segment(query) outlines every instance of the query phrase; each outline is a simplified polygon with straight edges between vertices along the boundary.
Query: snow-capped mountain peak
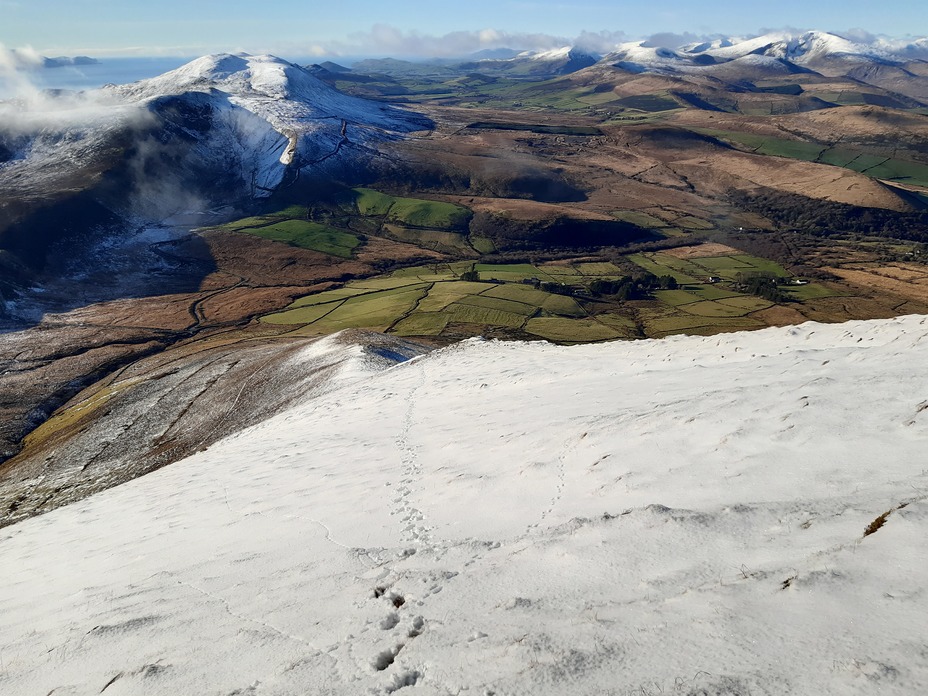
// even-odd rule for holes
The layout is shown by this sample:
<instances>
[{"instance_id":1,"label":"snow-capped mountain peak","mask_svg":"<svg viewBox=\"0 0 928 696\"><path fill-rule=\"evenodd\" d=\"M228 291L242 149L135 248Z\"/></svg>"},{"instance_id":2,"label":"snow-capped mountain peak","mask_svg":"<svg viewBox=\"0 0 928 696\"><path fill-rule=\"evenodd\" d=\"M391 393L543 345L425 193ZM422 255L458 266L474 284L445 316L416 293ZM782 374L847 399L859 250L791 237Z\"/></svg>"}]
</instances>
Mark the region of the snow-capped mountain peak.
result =
<instances>
[{"instance_id":1,"label":"snow-capped mountain peak","mask_svg":"<svg viewBox=\"0 0 928 696\"><path fill-rule=\"evenodd\" d=\"M161 76L110 89L128 98L147 99L190 92L223 93L234 103L290 128L299 130L300 121L323 118L339 118L352 123L363 123L399 130L408 130L409 113L340 93L303 68L272 55L214 54L199 58Z\"/></svg>"},{"instance_id":2,"label":"snow-capped mountain peak","mask_svg":"<svg viewBox=\"0 0 928 696\"><path fill-rule=\"evenodd\" d=\"M801 65L829 58L853 58L885 61L898 59L886 47L874 42L868 44L854 41L833 33L822 31L809 31L801 33L776 32L741 40L735 39L686 47L686 52L690 54L705 54L721 60L729 60L741 58L753 54L787 60Z\"/></svg>"},{"instance_id":3,"label":"snow-capped mountain peak","mask_svg":"<svg viewBox=\"0 0 928 696\"><path fill-rule=\"evenodd\" d=\"M288 88L294 65L270 55L254 56L242 53L236 54L220 53L201 57L162 75L135 83L127 92L165 94L205 88L216 88L229 93L257 92L280 98L287 98L289 94Z\"/></svg>"},{"instance_id":4,"label":"snow-capped mountain peak","mask_svg":"<svg viewBox=\"0 0 928 696\"><path fill-rule=\"evenodd\" d=\"M163 111L165 99L174 105L172 98L198 104L199 114L209 120L210 144L200 155L206 158L240 151L244 158L241 179L255 197L265 195L285 181L289 169L337 161L355 145L362 145L427 127L428 120L414 113L340 93L305 69L275 56L220 53L199 58L163 75L124 86L110 86L109 90L126 100L135 101L156 112Z\"/></svg>"}]
</instances>

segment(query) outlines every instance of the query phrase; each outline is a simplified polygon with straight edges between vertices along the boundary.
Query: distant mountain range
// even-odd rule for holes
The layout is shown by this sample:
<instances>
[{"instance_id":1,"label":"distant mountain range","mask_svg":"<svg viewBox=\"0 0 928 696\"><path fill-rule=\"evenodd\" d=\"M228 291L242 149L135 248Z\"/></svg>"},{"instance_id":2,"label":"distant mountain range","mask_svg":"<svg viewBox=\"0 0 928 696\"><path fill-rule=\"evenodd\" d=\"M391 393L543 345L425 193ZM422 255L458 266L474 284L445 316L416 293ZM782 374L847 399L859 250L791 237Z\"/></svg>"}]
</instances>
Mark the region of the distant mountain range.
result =
<instances>
[{"instance_id":1,"label":"distant mountain range","mask_svg":"<svg viewBox=\"0 0 928 696\"><path fill-rule=\"evenodd\" d=\"M474 71L490 75L532 78L570 74L597 64L613 66L633 72L655 72L672 73L708 71L714 66L731 63L751 69L759 66L782 72L814 71L824 74L843 74L852 69L872 65L901 67L913 62L928 63L928 38L906 41L875 39L869 42L857 41L824 31L802 32L777 32L750 38L723 38L676 46L658 45L646 40L623 43L604 56L577 46L569 46L543 51L519 51L511 48L485 49L458 60L438 59L416 61L388 58L363 60L353 65L352 72L381 74L396 77L433 76L448 75L463 71Z\"/></svg>"},{"instance_id":2,"label":"distant mountain range","mask_svg":"<svg viewBox=\"0 0 928 696\"><path fill-rule=\"evenodd\" d=\"M358 73L375 73L395 77L425 77L457 74L462 72L475 71L489 75L534 78L569 74L593 65L602 59L601 55L570 46L544 51L517 51L513 49L497 49L481 51L461 60L450 60L412 61L389 58L363 60L353 66L352 71Z\"/></svg>"},{"instance_id":3,"label":"distant mountain range","mask_svg":"<svg viewBox=\"0 0 928 696\"><path fill-rule=\"evenodd\" d=\"M672 47L650 45L647 41L624 43L606 56L603 61L633 71L656 71L675 72L705 69L711 66L736 61L744 61L749 64L771 64L790 65L827 74L844 72L852 66L869 64L901 66L913 61L924 62L928 59L928 38L906 43L883 40L869 43L857 42L832 33L817 31L808 31L800 34L784 32L768 34L748 39L718 39L713 41Z\"/></svg>"},{"instance_id":4,"label":"distant mountain range","mask_svg":"<svg viewBox=\"0 0 928 696\"><path fill-rule=\"evenodd\" d=\"M25 70L45 68L57 68L71 66L77 66L94 65L100 63L97 59L86 56L64 56L50 57L42 56L30 51L12 49L4 52L8 65L18 70Z\"/></svg>"},{"instance_id":5,"label":"distant mountain range","mask_svg":"<svg viewBox=\"0 0 928 696\"><path fill-rule=\"evenodd\" d=\"M92 65L99 64L98 60L92 57L82 56L69 57L61 56L62 57L44 58L43 65L46 68L56 68L70 66Z\"/></svg>"}]
</instances>

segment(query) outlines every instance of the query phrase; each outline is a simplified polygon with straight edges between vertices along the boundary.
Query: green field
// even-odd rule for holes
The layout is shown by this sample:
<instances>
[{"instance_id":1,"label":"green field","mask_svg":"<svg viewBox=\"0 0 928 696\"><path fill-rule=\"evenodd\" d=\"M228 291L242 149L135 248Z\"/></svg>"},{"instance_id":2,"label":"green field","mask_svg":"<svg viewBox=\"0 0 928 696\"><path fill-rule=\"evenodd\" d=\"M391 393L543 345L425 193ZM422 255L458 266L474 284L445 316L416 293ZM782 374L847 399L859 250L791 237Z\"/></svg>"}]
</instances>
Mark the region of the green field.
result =
<instances>
[{"instance_id":1,"label":"green field","mask_svg":"<svg viewBox=\"0 0 928 696\"><path fill-rule=\"evenodd\" d=\"M642 312L641 317L648 335L657 337L681 333L694 334L708 334L720 331L731 331L761 328L764 324L749 317L739 316L702 316L671 313L652 310Z\"/></svg>"},{"instance_id":2,"label":"green field","mask_svg":"<svg viewBox=\"0 0 928 696\"><path fill-rule=\"evenodd\" d=\"M788 273L780 266L774 262L754 256L739 254L735 255L681 259L657 252L629 255L629 260L657 276L672 275L680 284L698 284L705 281L708 276L717 276L727 280L734 280L739 273L749 273L766 272L781 277L789 277Z\"/></svg>"},{"instance_id":3,"label":"green field","mask_svg":"<svg viewBox=\"0 0 928 696\"><path fill-rule=\"evenodd\" d=\"M682 287L676 290L655 291L654 296L671 311L652 319L653 326L648 329L659 334L715 325L723 330L729 327L730 320L741 318L748 320L748 314L771 307L773 303L758 297L735 291L725 283L716 284L691 280L682 283ZM744 254L682 259L658 252L629 256L630 260L658 276L668 274L680 277L700 278L706 282L709 275L732 281L740 274L767 273L786 278L790 275L780 266L772 261ZM821 296L814 293L828 290L822 289L808 293L808 299ZM797 293L790 295L799 300L803 294ZM784 286L784 288L804 288L809 286ZM750 319L750 327L761 323ZM691 317L702 317L698 321Z\"/></svg>"},{"instance_id":4,"label":"green field","mask_svg":"<svg viewBox=\"0 0 928 696\"><path fill-rule=\"evenodd\" d=\"M816 283L799 286L786 286L782 288L789 296L799 301L829 297L839 296L842 294L837 291Z\"/></svg>"},{"instance_id":5,"label":"green field","mask_svg":"<svg viewBox=\"0 0 928 696\"><path fill-rule=\"evenodd\" d=\"M538 306L521 302L482 295L471 295L460 300L458 304L466 306L471 306L500 311L523 316L529 316L535 314L538 310Z\"/></svg>"},{"instance_id":6,"label":"green field","mask_svg":"<svg viewBox=\"0 0 928 696\"><path fill-rule=\"evenodd\" d=\"M737 297L726 298L716 301L717 304L722 305L749 312L757 311L771 307L773 303L760 297L750 296L735 296Z\"/></svg>"},{"instance_id":7,"label":"green field","mask_svg":"<svg viewBox=\"0 0 928 696\"><path fill-rule=\"evenodd\" d=\"M349 201L362 216L384 217L386 221L405 227L413 227L440 230L465 230L472 213L466 208L448 203L421 199L394 197L368 188L355 188L349 195Z\"/></svg>"},{"instance_id":8,"label":"green field","mask_svg":"<svg viewBox=\"0 0 928 696\"><path fill-rule=\"evenodd\" d=\"M714 229L715 227L711 222L692 216L684 216L674 220L672 224L687 230L695 230L702 231Z\"/></svg>"},{"instance_id":9,"label":"green field","mask_svg":"<svg viewBox=\"0 0 928 696\"><path fill-rule=\"evenodd\" d=\"M542 305L542 309L549 313L554 314L571 317L581 317L586 315L585 311L573 298L560 295L552 295L546 299Z\"/></svg>"},{"instance_id":10,"label":"green field","mask_svg":"<svg viewBox=\"0 0 928 696\"><path fill-rule=\"evenodd\" d=\"M874 178L923 186L928 186L928 164L869 153L845 147L831 147L819 144L739 132L698 128L693 131L719 138L741 147L763 155L778 156L836 166L853 170Z\"/></svg>"},{"instance_id":11,"label":"green field","mask_svg":"<svg viewBox=\"0 0 928 696\"><path fill-rule=\"evenodd\" d=\"M247 234L265 239L319 252L342 258L351 258L355 249L361 244L360 238L348 231L307 219L310 215L309 208L294 205L263 215L248 217L229 222L211 229L216 229Z\"/></svg>"},{"instance_id":12,"label":"green field","mask_svg":"<svg viewBox=\"0 0 928 696\"><path fill-rule=\"evenodd\" d=\"M621 271L615 264L607 262L583 262L574 265L582 276L594 276L615 277L621 275Z\"/></svg>"},{"instance_id":13,"label":"green field","mask_svg":"<svg viewBox=\"0 0 928 696\"><path fill-rule=\"evenodd\" d=\"M447 325L450 319L450 315L443 312L416 312L398 322L394 327L392 332L401 336L435 336L440 335Z\"/></svg>"},{"instance_id":14,"label":"green field","mask_svg":"<svg viewBox=\"0 0 928 696\"><path fill-rule=\"evenodd\" d=\"M731 297L739 296L739 293L718 285L704 284L705 285L687 286L687 290L689 290L700 299L709 300L716 300Z\"/></svg>"},{"instance_id":15,"label":"green field","mask_svg":"<svg viewBox=\"0 0 928 696\"><path fill-rule=\"evenodd\" d=\"M629 96L617 99L612 103L623 108L633 109L648 112L656 112L667 111L680 108L680 104L674 99L666 94L656 93L658 94L650 94Z\"/></svg>"},{"instance_id":16,"label":"green field","mask_svg":"<svg viewBox=\"0 0 928 696\"><path fill-rule=\"evenodd\" d=\"M317 223L304 220L288 219L258 227L241 226L242 221L238 221L235 231L249 234L273 241L281 242L343 258L350 258L354 249L360 245L360 239L352 234Z\"/></svg>"},{"instance_id":17,"label":"green field","mask_svg":"<svg viewBox=\"0 0 928 696\"><path fill-rule=\"evenodd\" d=\"M617 219L637 226L645 229L664 228L668 226L668 223L647 213L633 210L614 211L612 215Z\"/></svg>"},{"instance_id":18,"label":"green field","mask_svg":"<svg viewBox=\"0 0 928 696\"><path fill-rule=\"evenodd\" d=\"M626 257L631 261L645 270L659 277L665 275L671 275L678 283L683 284L698 283L703 279L697 268L692 268L694 275L690 274L672 266L669 262L655 261L656 254L648 253L650 254L636 254ZM665 259L671 259L665 255L660 255Z\"/></svg>"},{"instance_id":19,"label":"green field","mask_svg":"<svg viewBox=\"0 0 928 696\"><path fill-rule=\"evenodd\" d=\"M488 254L496 251L496 244L490 239L485 237L475 236L471 235L468 240L473 249L482 254Z\"/></svg>"},{"instance_id":20,"label":"green field","mask_svg":"<svg viewBox=\"0 0 928 696\"><path fill-rule=\"evenodd\" d=\"M552 341L569 343L578 342L593 342L628 337L628 333L602 323L592 318L576 320L552 317L535 318L528 321L525 330L529 333Z\"/></svg>"},{"instance_id":21,"label":"green field","mask_svg":"<svg viewBox=\"0 0 928 696\"><path fill-rule=\"evenodd\" d=\"M441 282L435 283L425 299L421 301L418 309L422 312L439 312L454 303L471 296L475 296L487 291L495 286L481 283L459 282Z\"/></svg>"},{"instance_id":22,"label":"green field","mask_svg":"<svg viewBox=\"0 0 928 696\"><path fill-rule=\"evenodd\" d=\"M611 329L589 319L586 310L572 297L550 293L522 282L465 282L456 278L455 273L468 269L471 264L437 265L406 269L390 276L349 282L346 286L300 298L284 310L262 317L261 321L272 324L301 325L300 333L327 333L350 327L384 330L406 336L437 335L460 325L500 327L526 330L530 322L536 330L529 333L566 341L600 340L605 337L617 337L628 332L628 326L620 322ZM489 265L484 268L496 275L510 275L516 277L545 275L535 266L523 265ZM611 264L590 263L589 270L618 270ZM536 323L539 319L555 319L559 321Z\"/></svg>"},{"instance_id":23,"label":"green field","mask_svg":"<svg viewBox=\"0 0 928 696\"><path fill-rule=\"evenodd\" d=\"M355 195L354 202L358 210L362 215L369 216L384 216L388 214L396 199L387 195L371 189L362 188L352 189Z\"/></svg>"},{"instance_id":24,"label":"green field","mask_svg":"<svg viewBox=\"0 0 928 696\"><path fill-rule=\"evenodd\" d=\"M366 328L378 330L385 330L400 318L411 311L415 305L427 292L427 285L422 285L389 290L349 299L332 312L313 323L314 327L320 329L325 333L335 332L347 328Z\"/></svg>"},{"instance_id":25,"label":"green field","mask_svg":"<svg viewBox=\"0 0 928 696\"><path fill-rule=\"evenodd\" d=\"M693 261L693 265L705 269L705 272L714 275L732 278L738 273L749 272L756 269L753 265L735 257L726 256L718 257L703 258Z\"/></svg>"},{"instance_id":26,"label":"green field","mask_svg":"<svg viewBox=\"0 0 928 696\"><path fill-rule=\"evenodd\" d=\"M486 307L476 306L459 302L449 306L445 311L449 317L449 321L476 324L487 326L500 326L514 328L518 328L524 325L527 319L524 314Z\"/></svg>"},{"instance_id":27,"label":"green field","mask_svg":"<svg viewBox=\"0 0 928 696\"><path fill-rule=\"evenodd\" d=\"M345 258L349 258L356 247L360 245L360 240L354 235L316 223L299 220L288 220L265 228L247 229L243 231L276 241L279 241Z\"/></svg>"},{"instance_id":28,"label":"green field","mask_svg":"<svg viewBox=\"0 0 928 696\"><path fill-rule=\"evenodd\" d=\"M455 232L433 229L411 228L386 223L383 227L383 233L391 238L404 242L443 253L447 253L459 256L463 254L473 256L474 250L468 243L464 236Z\"/></svg>"},{"instance_id":29,"label":"green field","mask_svg":"<svg viewBox=\"0 0 928 696\"><path fill-rule=\"evenodd\" d=\"M543 281L556 282L557 278L530 264L478 264L473 267L479 272L481 280L497 279L510 282L517 282L534 278Z\"/></svg>"},{"instance_id":30,"label":"green field","mask_svg":"<svg viewBox=\"0 0 928 696\"><path fill-rule=\"evenodd\" d=\"M508 283L501 285L495 285L483 286L490 288L481 294L486 297L491 297L500 298L537 306L541 306L548 298L553 297L548 293L535 288L530 285Z\"/></svg>"},{"instance_id":31,"label":"green field","mask_svg":"<svg viewBox=\"0 0 928 696\"><path fill-rule=\"evenodd\" d=\"M353 296L369 292L369 290L358 287L334 289L333 290L320 294L311 295L298 299L290 305L291 308L312 306L331 303L343 300Z\"/></svg>"},{"instance_id":32,"label":"green field","mask_svg":"<svg viewBox=\"0 0 928 696\"><path fill-rule=\"evenodd\" d=\"M675 290L661 290L654 293L655 297L662 302L671 306L677 307L702 301L702 298L691 292L680 289Z\"/></svg>"}]
</instances>

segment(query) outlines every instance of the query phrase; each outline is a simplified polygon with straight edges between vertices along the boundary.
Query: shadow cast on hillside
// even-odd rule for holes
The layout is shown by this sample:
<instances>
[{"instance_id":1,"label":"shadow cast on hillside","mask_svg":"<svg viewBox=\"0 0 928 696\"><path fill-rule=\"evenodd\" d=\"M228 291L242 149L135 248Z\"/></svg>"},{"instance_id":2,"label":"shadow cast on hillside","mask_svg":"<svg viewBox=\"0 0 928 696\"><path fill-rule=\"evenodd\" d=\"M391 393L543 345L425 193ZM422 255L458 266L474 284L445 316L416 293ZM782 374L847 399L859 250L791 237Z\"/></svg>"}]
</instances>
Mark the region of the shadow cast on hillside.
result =
<instances>
[{"instance_id":1,"label":"shadow cast on hillside","mask_svg":"<svg viewBox=\"0 0 928 696\"><path fill-rule=\"evenodd\" d=\"M85 233L56 240L39 256L24 254L31 263L24 263L16 252L23 248L0 250L0 271L6 271L0 281L0 334L25 330L41 323L47 315L63 313L107 301L145 298L198 292L205 278L216 271L217 265L206 242L196 234L177 229L153 227L130 229L123 224L90 234Z\"/></svg>"}]
</instances>

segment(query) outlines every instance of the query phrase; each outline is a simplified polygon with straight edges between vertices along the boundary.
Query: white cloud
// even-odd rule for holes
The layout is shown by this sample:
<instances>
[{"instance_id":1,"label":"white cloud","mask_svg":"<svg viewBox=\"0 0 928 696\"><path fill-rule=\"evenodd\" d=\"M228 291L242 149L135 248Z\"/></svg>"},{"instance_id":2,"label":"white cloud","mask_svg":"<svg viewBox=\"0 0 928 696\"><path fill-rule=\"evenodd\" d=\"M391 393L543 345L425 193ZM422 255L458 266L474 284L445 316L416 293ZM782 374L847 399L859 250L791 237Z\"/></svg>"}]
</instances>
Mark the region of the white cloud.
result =
<instances>
[{"instance_id":1,"label":"white cloud","mask_svg":"<svg viewBox=\"0 0 928 696\"><path fill-rule=\"evenodd\" d=\"M572 42L574 46L584 50L605 54L615 50L616 46L621 43L629 40L629 38L623 31L615 31L603 30L596 32L584 31Z\"/></svg>"},{"instance_id":2,"label":"white cloud","mask_svg":"<svg viewBox=\"0 0 928 696\"><path fill-rule=\"evenodd\" d=\"M376 24L368 31L351 34L347 40L313 45L309 50L315 55L378 55L440 57L460 57L479 50L497 48L512 48L524 50L548 50L573 43L572 38L538 33L527 33L509 32L490 28L473 31L455 31L440 36L408 31L387 24Z\"/></svg>"}]
</instances>

